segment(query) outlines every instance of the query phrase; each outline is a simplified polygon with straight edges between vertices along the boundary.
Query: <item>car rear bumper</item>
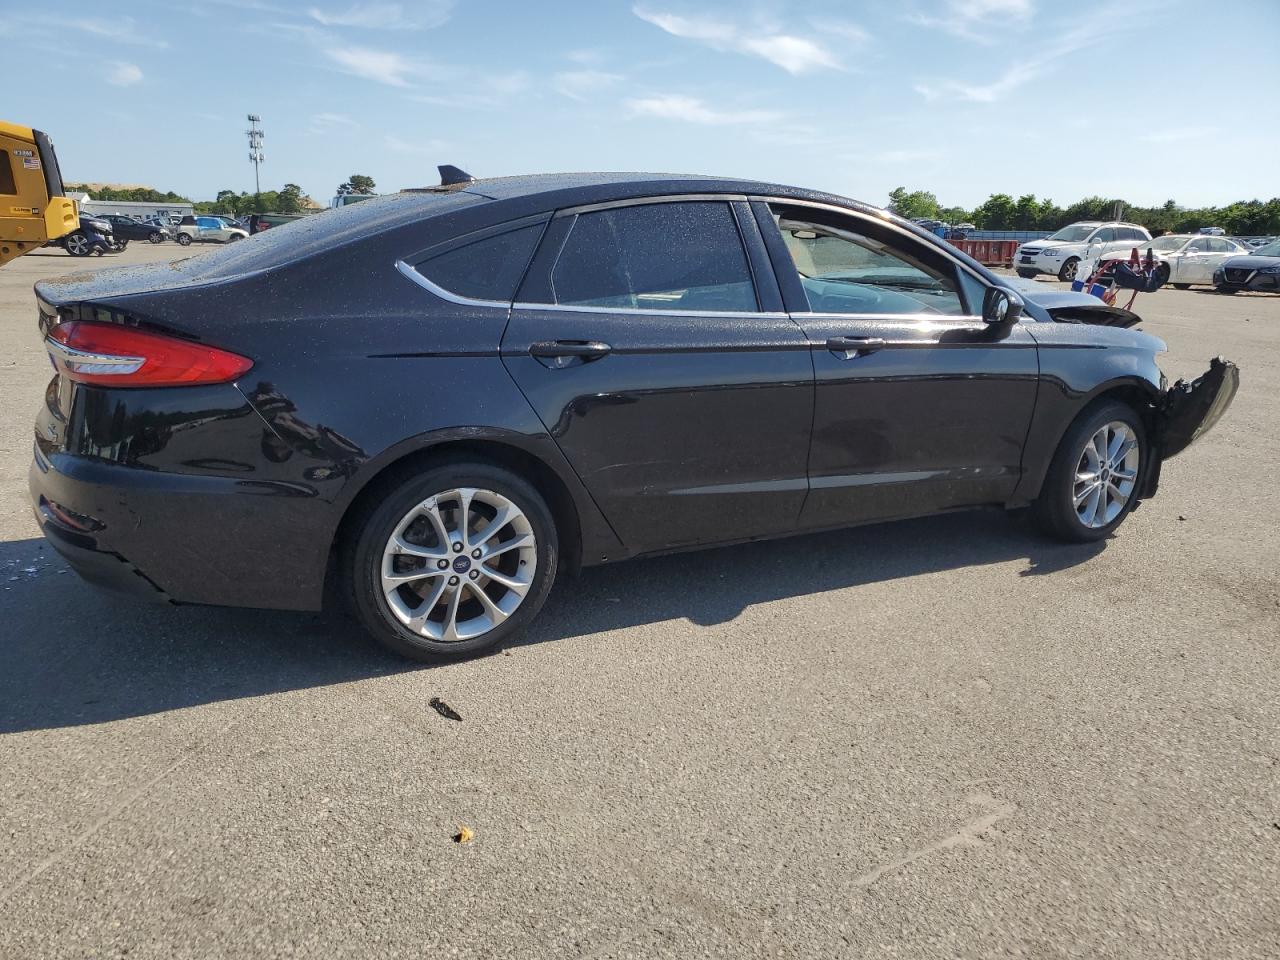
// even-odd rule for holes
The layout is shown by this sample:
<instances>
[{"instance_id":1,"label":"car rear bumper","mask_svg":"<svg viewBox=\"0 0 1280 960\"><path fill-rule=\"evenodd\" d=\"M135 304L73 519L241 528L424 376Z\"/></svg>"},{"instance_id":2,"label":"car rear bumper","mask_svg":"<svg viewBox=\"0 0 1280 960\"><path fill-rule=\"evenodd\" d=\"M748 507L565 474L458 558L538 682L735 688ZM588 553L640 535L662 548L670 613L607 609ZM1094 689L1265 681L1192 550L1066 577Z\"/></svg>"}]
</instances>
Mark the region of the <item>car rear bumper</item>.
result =
<instances>
[{"instance_id":1,"label":"car rear bumper","mask_svg":"<svg viewBox=\"0 0 1280 960\"><path fill-rule=\"evenodd\" d=\"M29 471L29 489L36 518L47 540L86 581L141 598L160 601L300 610L317 609L322 593L325 560L316 551L317 526L302 519L285 497L260 495L266 491L229 478L165 473L106 462L95 458L43 452L37 444Z\"/></svg>"}]
</instances>

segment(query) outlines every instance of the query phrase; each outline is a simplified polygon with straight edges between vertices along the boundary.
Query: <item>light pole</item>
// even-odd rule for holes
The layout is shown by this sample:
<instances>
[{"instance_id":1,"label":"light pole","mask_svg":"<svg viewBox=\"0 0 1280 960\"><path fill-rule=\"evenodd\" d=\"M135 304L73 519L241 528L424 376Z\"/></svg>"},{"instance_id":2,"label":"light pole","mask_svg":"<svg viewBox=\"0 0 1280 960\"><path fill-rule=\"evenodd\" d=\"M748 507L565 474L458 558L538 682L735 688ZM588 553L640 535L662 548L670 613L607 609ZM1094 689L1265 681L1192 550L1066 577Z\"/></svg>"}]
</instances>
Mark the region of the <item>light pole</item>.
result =
<instances>
[{"instance_id":1,"label":"light pole","mask_svg":"<svg viewBox=\"0 0 1280 960\"><path fill-rule=\"evenodd\" d=\"M265 135L260 126L261 119L258 115L250 114L246 116L252 126L246 132L249 142L249 158L254 165L255 173L255 208L260 205L260 188L259 165L265 158L262 147L262 143Z\"/></svg>"}]
</instances>

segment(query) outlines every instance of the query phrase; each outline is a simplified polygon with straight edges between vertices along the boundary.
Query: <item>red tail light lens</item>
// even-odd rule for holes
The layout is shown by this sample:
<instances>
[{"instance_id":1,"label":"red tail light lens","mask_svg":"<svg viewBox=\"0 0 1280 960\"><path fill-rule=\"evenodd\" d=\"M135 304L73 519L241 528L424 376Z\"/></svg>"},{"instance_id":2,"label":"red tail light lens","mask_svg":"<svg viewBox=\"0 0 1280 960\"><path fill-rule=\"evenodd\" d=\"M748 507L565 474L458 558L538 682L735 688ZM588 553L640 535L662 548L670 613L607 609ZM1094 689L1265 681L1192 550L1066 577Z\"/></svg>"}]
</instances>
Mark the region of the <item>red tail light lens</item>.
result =
<instances>
[{"instance_id":1,"label":"red tail light lens","mask_svg":"<svg viewBox=\"0 0 1280 960\"><path fill-rule=\"evenodd\" d=\"M221 383L235 380L253 367L252 360L224 350L167 336L109 323L70 321L56 325L46 339L46 345L59 373L76 382L117 387L155 387Z\"/></svg>"}]
</instances>

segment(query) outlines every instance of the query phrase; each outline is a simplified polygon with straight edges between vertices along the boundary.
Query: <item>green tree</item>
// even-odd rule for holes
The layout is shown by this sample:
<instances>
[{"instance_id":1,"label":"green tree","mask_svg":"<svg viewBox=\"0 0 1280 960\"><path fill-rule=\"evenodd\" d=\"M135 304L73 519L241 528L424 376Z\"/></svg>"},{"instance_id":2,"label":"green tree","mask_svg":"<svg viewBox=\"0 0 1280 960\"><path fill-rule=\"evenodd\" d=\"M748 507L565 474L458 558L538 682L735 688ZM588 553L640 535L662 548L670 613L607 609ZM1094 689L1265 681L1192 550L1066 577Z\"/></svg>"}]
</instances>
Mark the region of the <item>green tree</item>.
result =
<instances>
[{"instance_id":1,"label":"green tree","mask_svg":"<svg viewBox=\"0 0 1280 960\"><path fill-rule=\"evenodd\" d=\"M292 183L287 183L279 192L275 212L290 214L297 214L302 208L302 200L304 195L301 187Z\"/></svg>"},{"instance_id":2,"label":"green tree","mask_svg":"<svg viewBox=\"0 0 1280 960\"><path fill-rule=\"evenodd\" d=\"M347 181L339 185L337 189L337 195L342 196L353 194L373 194L376 190L376 185L372 177L359 174L352 174Z\"/></svg>"},{"instance_id":3,"label":"green tree","mask_svg":"<svg viewBox=\"0 0 1280 960\"><path fill-rule=\"evenodd\" d=\"M898 187L889 193L889 210L907 219L938 218L939 210L939 205L935 195L925 191L908 192L905 187Z\"/></svg>"},{"instance_id":4,"label":"green tree","mask_svg":"<svg viewBox=\"0 0 1280 960\"><path fill-rule=\"evenodd\" d=\"M1010 195L1001 193L992 195L980 206L974 210L974 219L975 225L984 230L1009 230L1014 229L1016 214L1016 205Z\"/></svg>"}]
</instances>

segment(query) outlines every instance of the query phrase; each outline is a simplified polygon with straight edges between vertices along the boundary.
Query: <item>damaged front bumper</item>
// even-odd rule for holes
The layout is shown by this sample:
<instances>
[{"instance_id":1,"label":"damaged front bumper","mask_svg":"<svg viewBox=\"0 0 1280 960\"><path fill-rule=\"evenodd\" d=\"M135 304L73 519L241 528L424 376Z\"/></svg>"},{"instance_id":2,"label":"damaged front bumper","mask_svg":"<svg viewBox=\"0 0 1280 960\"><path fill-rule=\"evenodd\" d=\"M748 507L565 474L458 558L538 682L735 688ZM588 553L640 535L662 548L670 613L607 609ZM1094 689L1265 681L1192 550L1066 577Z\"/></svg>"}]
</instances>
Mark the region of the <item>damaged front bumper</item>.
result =
<instances>
[{"instance_id":1,"label":"damaged front bumper","mask_svg":"<svg viewBox=\"0 0 1280 960\"><path fill-rule=\"evenodd\" d=\"M1180 453L1215 426L1232 403L1239 385L1239 369L1234 363L1217 356L1211 361L1209 369L1193 381L1179 380L1163 394L1154 409L1153 454L1153 468L1148 474L1142 496L1149 497L1156 492L1162 461Z\"/></svg>"}]
</instances>

